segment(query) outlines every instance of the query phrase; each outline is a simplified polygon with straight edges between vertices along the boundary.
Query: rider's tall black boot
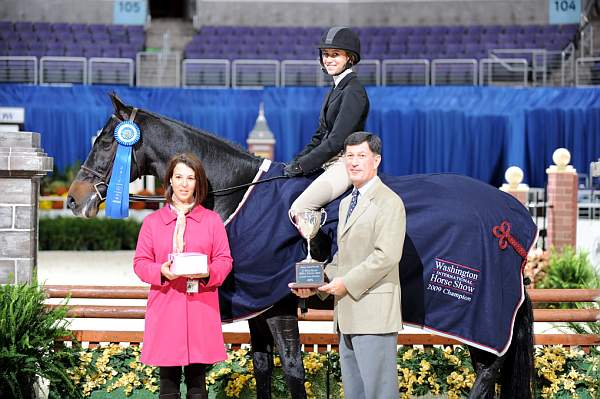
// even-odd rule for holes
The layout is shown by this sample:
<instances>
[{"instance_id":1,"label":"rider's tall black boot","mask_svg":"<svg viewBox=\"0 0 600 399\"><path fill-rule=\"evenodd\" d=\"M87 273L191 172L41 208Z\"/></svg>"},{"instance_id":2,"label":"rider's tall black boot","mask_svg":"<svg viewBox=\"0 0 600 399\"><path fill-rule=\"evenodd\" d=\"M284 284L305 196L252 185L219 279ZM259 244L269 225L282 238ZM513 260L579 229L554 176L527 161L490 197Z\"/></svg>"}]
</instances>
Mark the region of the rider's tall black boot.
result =
<instances>
[{"instance_id":1,"label":"rider's tall black boot","mask_svg":"<svg viewBox=\"0 0 600 399\"><path fill-rule=\"evenodd\" d=\"M272 353L264 352L253 352L253 361L254 375L256 382L256 389L257 399L271 399L271 380L273 368L273 357Z\"/></svg>"},{"instance_id":2,"label":"rider's tall black boot","mask_svg":"<svg viewBox=\"0 0 600 399\"><path fill-rule=\"evenodd\" d=\"M305 377L298 326L298 321L297 316L285 315L280 315L266 319L273 336L281 358L283 370L287 385L292 399L306 399L306 393L304 383Z\"/></svg>"}]
</instances>

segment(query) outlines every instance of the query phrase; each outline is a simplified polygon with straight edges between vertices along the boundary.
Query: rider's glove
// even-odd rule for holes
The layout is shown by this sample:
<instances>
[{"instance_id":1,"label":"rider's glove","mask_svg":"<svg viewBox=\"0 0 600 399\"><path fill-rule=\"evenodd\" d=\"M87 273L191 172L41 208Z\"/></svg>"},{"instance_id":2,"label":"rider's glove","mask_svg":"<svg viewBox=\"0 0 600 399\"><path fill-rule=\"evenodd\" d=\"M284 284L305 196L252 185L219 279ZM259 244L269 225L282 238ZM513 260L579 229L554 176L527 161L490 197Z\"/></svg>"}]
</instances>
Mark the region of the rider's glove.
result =
<instances>
[{"instance_id":1,"label":"rider's glove","mask_svg":"<svg viewBox=\"0 0 600 399\"><path fill-rule=\"evenodd\" d=\"M284 176L290 177L294 177L303 175L303 171L298 162L293 162L285 166L283 173L284 173Z\"/></svg>"}]
</instances>

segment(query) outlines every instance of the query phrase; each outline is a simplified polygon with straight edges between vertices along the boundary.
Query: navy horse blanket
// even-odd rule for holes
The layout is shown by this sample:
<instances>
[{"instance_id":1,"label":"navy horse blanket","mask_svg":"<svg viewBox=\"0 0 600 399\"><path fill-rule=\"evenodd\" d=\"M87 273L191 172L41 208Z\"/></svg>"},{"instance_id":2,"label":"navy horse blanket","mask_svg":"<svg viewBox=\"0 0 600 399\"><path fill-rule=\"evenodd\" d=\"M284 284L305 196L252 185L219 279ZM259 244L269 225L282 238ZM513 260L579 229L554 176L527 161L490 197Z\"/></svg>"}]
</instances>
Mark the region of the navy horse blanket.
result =
<instances>
[{"instance_id":1,"label":"navy horse blanket","mask_svg":"<svg viewBox=\"0 0 600 399\"><path fill-rule=\"evenodd\" d=\"M510 345L515 315L524 298L522 271L527 252L537 237L537 228L525 207L513 197L485 183L465 176L449 174L431 174L427 175L391 176L380 175L382 181L398 194L406 205L407 231L400 268L403 319L405 323L420 327L435 334L447 336L498 355L504 354ZM287 284L295 280L295 263L306 257L306 244L288 218L287 213L292 202L311 182L311 178L281 179L256 185L245 203L226 227L234 261L233 271L219 292L222 320L236 320L265 309L291 293ZM326 206L328 217L323 230L335 240L338 220L338 204L345 194ZM273 164L260 180L282 175L283 164Z\"/></svg>"}]
</instances>

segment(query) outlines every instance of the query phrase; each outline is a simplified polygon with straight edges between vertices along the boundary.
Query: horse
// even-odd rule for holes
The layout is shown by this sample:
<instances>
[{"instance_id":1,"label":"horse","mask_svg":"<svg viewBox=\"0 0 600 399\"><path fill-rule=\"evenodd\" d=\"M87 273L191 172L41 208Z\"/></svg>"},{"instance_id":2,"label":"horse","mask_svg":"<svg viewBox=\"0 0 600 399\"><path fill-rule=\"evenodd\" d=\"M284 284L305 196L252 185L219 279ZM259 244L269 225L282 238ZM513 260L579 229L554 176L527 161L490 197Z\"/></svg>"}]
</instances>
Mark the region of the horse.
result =
<instances>
[{"instance_id":1,"label":"horse","mask_svg":"<svg viewBox=\"0 0 600 399\"><path fill-rule=\"evenodd\" d=\"M523 206L507 194L483 183L466 177L434 174L381 178L404 199L407 212L407 232L401 264L402 308L404 319L433 333L457 338L468 346L476 376L469 398L494 398L496 381L500 378L502 398L531 398L533 373L533 318L530 300L523 286L522 268L527 249L533 245L537 230ZM117 146L113 132L118 123L130 119L133 113L142 133L132 150L130 181L144 175L164 176L168 159L177 152L193 152L203 161L211 192L203 205L217 212L228 224L232 254L239 239L242 247L251 241L243 235L233 236L238 225L258 212L240 206L249 195L238 187L256 183L265 160L249 153L239 146L180 122L126 105L114 93L111 97L114 109L69 189L67 204L75 215L87 218L95 217L106 195ZM275 205L262 199L257 206L262 206L265 215L274 216L278 223L270 231L263 246L270 248L279 269L253 279L234 277L220 289L222 313L250 316L253 310L270 309L250 321L258 398L269 398L273 339L279 349L285 376L293 398L304 398L303 375L295 304L285 293L293 272L289 270L299 258L287 259L304 250L301 238L284 217L277 218ZM496 280L510 274L515 277L506 281L513 299L501 325L508 329L498 345L491 344L495 321L487 320L490 301L484 302L485 292L502 285L485 278L493 272ZM286 197L285 209L311 180L300 178L267 181L281 178L282 164L273 164L271 179L258 179L255 192L263 191L268 198ZM492 263L488 271L464 265L446 257L423 255L430 248L444 248L445 252L464 244L468 252L481 253L481 263ZM254 252L238 250L238 256L234 256L234 266L248 274L264 266ZM337 204L327 209L331 215L328 236L335 252L335 225L337 221ZM449 209L433 208L428 202L432 196L422 197L424 192L437 193L444 198ZM487 214L501 218L493 228L481 227L481 240L474 232ZM259 235L256 229L265 218L261 216L242 229L254 241ZM450 301L458 320L465 320L465 325L445 325ZM283 193L284 180L298 182L290 192ZM252 305L234 303L239 297L255 295L248 300ZM471 313L464 313L467 306L473 307ZM484 303L481 309L470 305ZM280 236L283 243L273 242ZM265 340L264 335L269 333L273 336ZM410 289L404 286L409 282L413 283ZM475 195L480 201L472 202ZM450 283L463 289L450 287ZM237 294L249 286L242 295ZM412 214L427 216L418 218Z\"/></svg>"}]
</instances>

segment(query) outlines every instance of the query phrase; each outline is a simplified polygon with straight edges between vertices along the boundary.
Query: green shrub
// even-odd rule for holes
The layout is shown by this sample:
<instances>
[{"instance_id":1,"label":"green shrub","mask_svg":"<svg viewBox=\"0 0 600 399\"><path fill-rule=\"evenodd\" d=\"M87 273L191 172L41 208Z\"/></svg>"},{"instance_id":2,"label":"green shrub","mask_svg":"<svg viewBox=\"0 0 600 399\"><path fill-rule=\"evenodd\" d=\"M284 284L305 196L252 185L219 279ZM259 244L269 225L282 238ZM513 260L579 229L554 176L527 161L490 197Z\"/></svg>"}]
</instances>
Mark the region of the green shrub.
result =
<instances>
[{"instance_id":1,"label":"green shrub","mask_svg":"<svg viewBox=\"0 0 600 399\"><path fill-rule=\"evenodd\" d=\"M594 288L600 287L600 279L596 273L585 251L576 252L572 247L565 247L561 253L552 250L549 260L549 265L546 271L544 278L537 284L536 288L554 288L571 289Z\"/></svg>"},{"instance_id":2,"label":"green shrub","mask_svg":"<svg viewBox=\"0 0 600 399\"><path fill-rule=\"evenodd\" d=\"M77 366L78 355L75 349L55 344L56 338L71 335L65 327L66 306L61 306L51 309L44 306L45 294L42 288L36 285L21 284L0 286L0 371L0 397L32 398L32 387L38 376L50 380L51 398L77 398L82 397L66 370Z\"/></svg>"},{"instance_id":3,"label":"green shrub","mask_svg":"<svg viewBox=\"0 0 600 399\"><path fill-rule=\"evenodd\" d=\"M120 250L130 250L135 249L137 239L141 224L134 220L110 219L106 218L84 219L72 217L59 217L55 218L40 218L39 225L39 250L105 250L109 251Z\"/></svg>"}]
</instances>

